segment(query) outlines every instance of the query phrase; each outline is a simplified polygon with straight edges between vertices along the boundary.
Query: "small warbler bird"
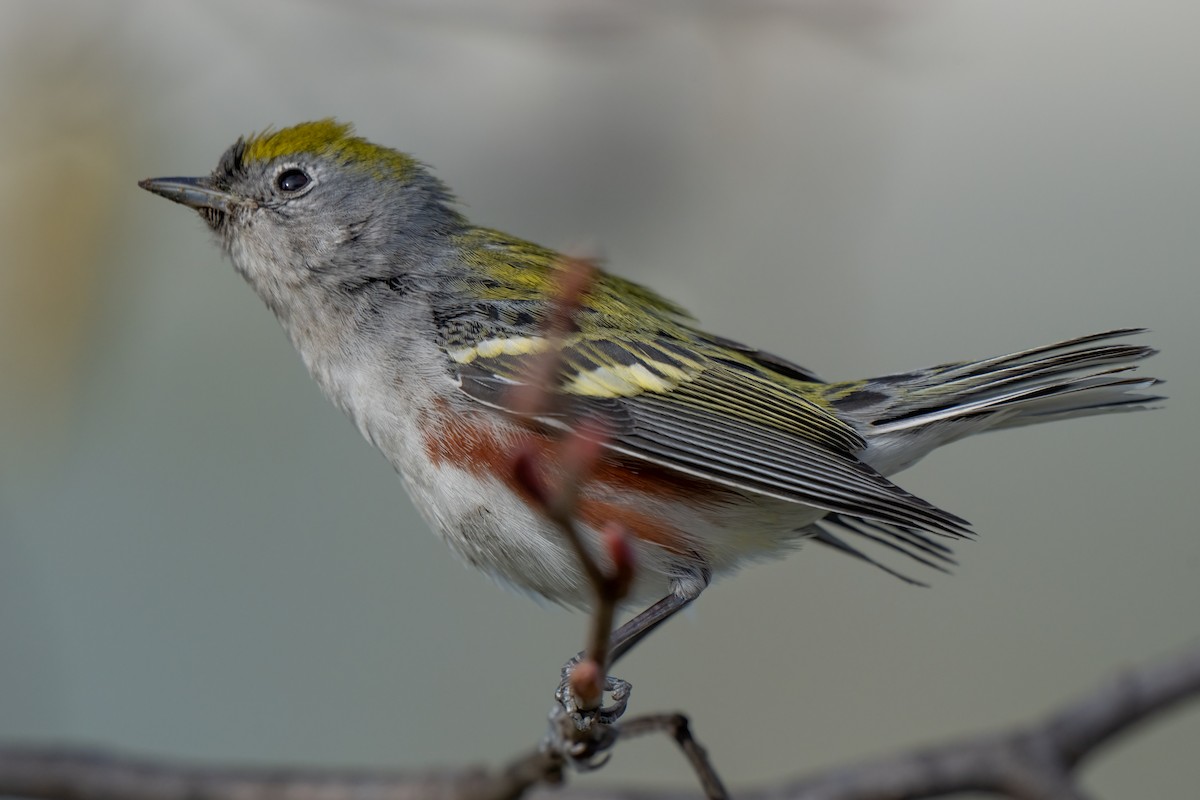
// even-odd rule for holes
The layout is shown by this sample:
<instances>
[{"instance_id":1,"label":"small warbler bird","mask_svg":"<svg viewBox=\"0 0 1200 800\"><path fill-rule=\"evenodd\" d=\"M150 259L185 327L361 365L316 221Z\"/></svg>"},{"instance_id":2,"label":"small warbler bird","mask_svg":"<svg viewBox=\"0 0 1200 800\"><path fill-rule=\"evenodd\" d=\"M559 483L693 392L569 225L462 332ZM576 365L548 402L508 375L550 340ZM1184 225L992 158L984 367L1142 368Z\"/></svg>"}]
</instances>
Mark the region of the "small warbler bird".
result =
<instances>
[{"instance_id":1,"label":"small warbler bird","mask_svg":"<svg viewBox=\"0 0 1200 800\"><path fill-rule=\"evenodd\" d=\"M622 629L628 646L701 593L713 577L751 560L780 556L805 539L814 540L903 576L861 548L869 542L939 569L951 555L939 538L968 534L966 521L898 487L887 478L942 445L982 431L1143 407L1160 398L1144 392L1158 381L1131 373L1153 349L1116 341L1140 330L1109 331L1008 355L862 380L827 382L788 360L701 330L682 308L635 283L599 271L583 297L571 332L552 341L544 328L566 260L554 251L470 222L455 208L451 192L413 157L355 136L350 126L327 119L238 139L208 177L146 179L140 186L200 212L239 271L278 318L319 386L399 472L418 509L459 555L492 575L554 601L577 606L589 601L589 587L561 532L538 512L513 474L512 455L530 441L546 443L587 416L606 420L605 458L578 498L579 524L594 543L601 527L613 520L631 532L636 566L635 598L660 600ZM552 347L560 348L559 411L530 415L513 402L513 388L529 380L528 363Z\"/></svg>"}]
</instances>

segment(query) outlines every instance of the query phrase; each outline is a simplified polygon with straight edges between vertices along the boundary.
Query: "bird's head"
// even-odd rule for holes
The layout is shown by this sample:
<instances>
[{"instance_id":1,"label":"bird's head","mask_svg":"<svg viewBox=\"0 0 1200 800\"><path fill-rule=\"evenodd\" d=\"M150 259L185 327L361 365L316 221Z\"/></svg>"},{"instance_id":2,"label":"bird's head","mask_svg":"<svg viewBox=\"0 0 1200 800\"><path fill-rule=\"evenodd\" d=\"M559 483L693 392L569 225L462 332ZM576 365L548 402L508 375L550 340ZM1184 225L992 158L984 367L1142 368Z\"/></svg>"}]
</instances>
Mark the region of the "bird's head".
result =
<instances>
[{"instance_id":1,"label":"bird's head","mask_svg":"<svg viewBox=\"0 0 1200 800\"><path fill-rule=\"evenodd\" d=\"M446 237L464 224L447 189L410 155L356 137L351 126L327 119L241 138L225 152L214 172L206 177L148 179L139 183L141 187L198 211L221 240L233 263L277 314L285 315L296 292L351 290L373 280L387 279L407 272L412 265L438 257Z\"/></svg>"}]
</instances>

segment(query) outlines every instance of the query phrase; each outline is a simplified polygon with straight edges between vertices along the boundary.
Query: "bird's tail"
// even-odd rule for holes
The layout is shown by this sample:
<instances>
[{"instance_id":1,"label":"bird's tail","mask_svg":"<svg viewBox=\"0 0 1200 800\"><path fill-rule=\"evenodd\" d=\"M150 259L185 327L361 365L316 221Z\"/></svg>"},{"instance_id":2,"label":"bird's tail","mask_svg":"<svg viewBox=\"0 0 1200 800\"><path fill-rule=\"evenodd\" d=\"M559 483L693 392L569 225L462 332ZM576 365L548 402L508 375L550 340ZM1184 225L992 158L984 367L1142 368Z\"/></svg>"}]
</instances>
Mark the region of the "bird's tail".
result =
<instances>
[{"instance_id":1,"label":"bird's tail","mask_svg":"<svg viewBox=\"0 0 1200 800\"><path fill-rule=\"evenodd\" d=\"M1164 398L1147 391L1161 381L1135 375L1135 363L1156 353L1155 349L1112 341L1140 333L1144 329L1121 329L1082 337L1008 355L979 361L950 363L923 370L862 381L825 385L826 400L862 434L868 445L858 457L885 475L895 474L941 445L980 431L1021 426L1050 420L1141 409ZM874 565L911 583L921 583L887 565L881 556L890 551L900 553L928 567L944 571L955 562L948 547L925 532L831 513L806 531L814 540ZM845 533L853 534L854 545L842 538Z\"/></svg>"},{"instance_id":2,"label":"bird's tail","mask_svg":"<svg viewBox=\"0 0 1200 800\"><path fill-rule=\"evenodd\" d=\"M1151 347L1111 341L1142 333L1144 329L1130 328L1089 335L1012 354L978 361L949 363L914 372L886 376L855 384L830 384L828 398L841 415L855 421L869 443L864 459L889 475L910 464L934 448L979 431L1007 428L1051 420L1139 409L1164 398L1146 391L1161 381L1135 374L1135 363L1156 353Z\"/></svg>"}]
</instances>

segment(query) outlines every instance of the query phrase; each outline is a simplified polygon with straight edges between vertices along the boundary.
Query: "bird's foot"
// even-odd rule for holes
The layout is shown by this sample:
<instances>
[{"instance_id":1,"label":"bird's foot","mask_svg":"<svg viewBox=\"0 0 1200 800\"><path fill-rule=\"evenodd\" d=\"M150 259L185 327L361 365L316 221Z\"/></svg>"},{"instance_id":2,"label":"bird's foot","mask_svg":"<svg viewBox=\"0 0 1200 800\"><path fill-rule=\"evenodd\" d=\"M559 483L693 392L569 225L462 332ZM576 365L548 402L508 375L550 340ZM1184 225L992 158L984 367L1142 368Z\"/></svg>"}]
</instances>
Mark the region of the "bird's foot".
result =
<instances>
[{"instance_id":1,"label":"bird's foot","mask_svg":"<svg viewBox=\"0 0 1200 800\"><path fill-rule=\"evenodd\" d=\"M598 676L585 678L582 682L574 679L576 671L582 664L585 668L595 662L586 662L578 655L567 661L562 670L562 679L555 693L555 698L562 710L575 721L578 730L586 730L594 724L610 725L616 722L626 710L632 687L629 682L613 676L605 676L596 680ZM581 689L585 694L594 693L598 687L600 694L590 701L578 696ZM605 693L611 697L612 703L606 706L601 704ZM581 683L592 684L585 687L581 687Z\"/></svg>"},{"instance_id":2,"label":"bird's foot","mask_svg":"<svg viewBox=\"0 0 1200 800\"><path fill-rule=\"evenodd\" d=\"M562 672L562 679L555 693L556 704L550 714L550 730L543 746L566 757L578 768L585 771L598 768L607 761L607 752L616 741L617 732L613 726L626 710L632 687L629 682L612 676L600 676L596 663L577 656L565 663ZM611 698L610 705L603 705L604 694Z\"/></svg>"}]
</instances>

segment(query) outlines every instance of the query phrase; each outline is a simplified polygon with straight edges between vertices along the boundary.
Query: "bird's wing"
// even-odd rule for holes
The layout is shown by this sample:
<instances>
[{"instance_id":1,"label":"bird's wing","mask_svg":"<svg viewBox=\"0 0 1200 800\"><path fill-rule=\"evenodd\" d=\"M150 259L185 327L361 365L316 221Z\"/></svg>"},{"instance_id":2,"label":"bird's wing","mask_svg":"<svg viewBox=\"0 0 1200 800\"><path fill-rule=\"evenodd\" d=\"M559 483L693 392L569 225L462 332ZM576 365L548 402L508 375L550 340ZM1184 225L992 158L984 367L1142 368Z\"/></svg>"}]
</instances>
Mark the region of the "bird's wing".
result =
<instances>
[{"instance_id":1,"label":"bird's wing","mask_svg":"<svg viewBox=\"0 0 1200 800\"><path fill-rule=\"evenodd\" d=\"M773 497L881 523L957 535L966 531L966 522L897 487L855 456L866 445L857 431L838 417L823 399L807 369L694 329L682 310L642 288L601 272L576 315L577 330L554 343L537 332L549 306L545 276L535 282L528 270L545 269L548 256L532 259L526 245L504 256L514 261L511 275L489 263L485 280L503 282L488 293L477 286L447 295L434 312L445 349L454 364L464 392L476 401L515 414L514 389L529 382L531 356L559 347L559 372L554 390L564 402L560 413L540 415L538 422L564 428L585 417L601 417L606 423L607 447L622 454L749 493Z\"/></svg>"},{"instance_id":2,"label":"bird's wing","mask_svg":"<svg viewBox=\"0 0 1200 800\"><path fill-rule=\"evenodd\" d=\"M800 395L784 396L755 375L732 374L721 366L708 364L684 381L662 377L657 360L611 360L580 371L577 343L564 346L563 383L559 390L567 410L538 416L540 423L569 430L575 421L589 417L603 420L607 447L615 452L753 494L767 496L908 529L923 529L956 536L965 532L967 523L898 487L857 458L857 433L832 423L826 410ZM511 413L518 413L516 388L526 383L504 355L494 359L477 357L457 370L463 392L478 402ZM596 340L585 343L587 364L596 364ZM602 380L595 377L596 370L605 370Z\"/></svg>"}]
</instances>

